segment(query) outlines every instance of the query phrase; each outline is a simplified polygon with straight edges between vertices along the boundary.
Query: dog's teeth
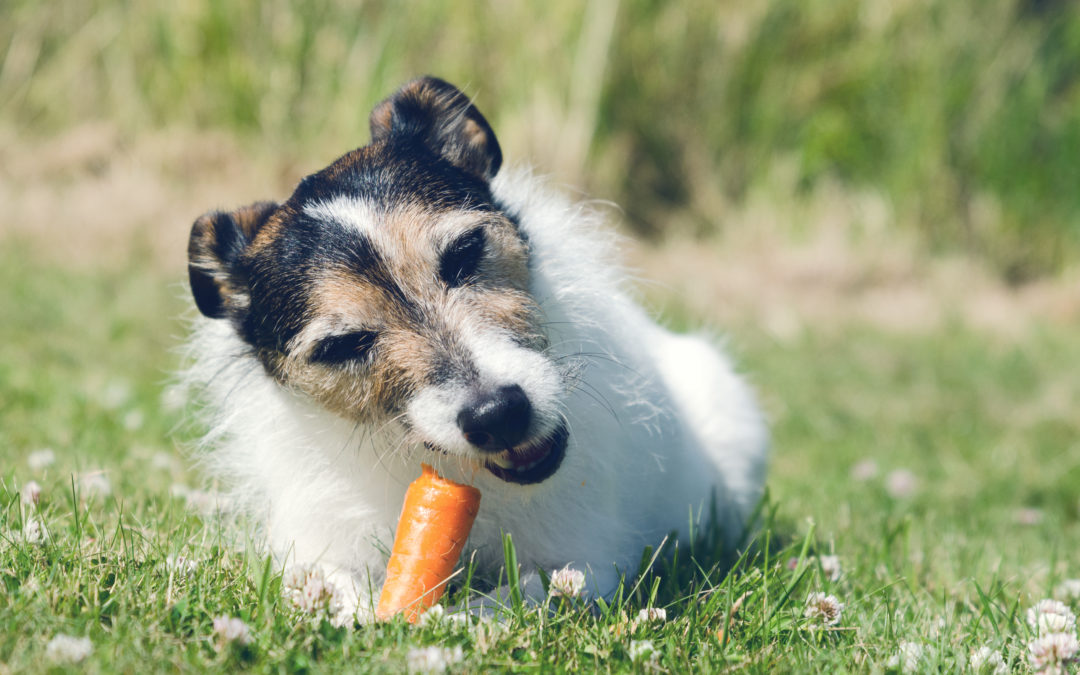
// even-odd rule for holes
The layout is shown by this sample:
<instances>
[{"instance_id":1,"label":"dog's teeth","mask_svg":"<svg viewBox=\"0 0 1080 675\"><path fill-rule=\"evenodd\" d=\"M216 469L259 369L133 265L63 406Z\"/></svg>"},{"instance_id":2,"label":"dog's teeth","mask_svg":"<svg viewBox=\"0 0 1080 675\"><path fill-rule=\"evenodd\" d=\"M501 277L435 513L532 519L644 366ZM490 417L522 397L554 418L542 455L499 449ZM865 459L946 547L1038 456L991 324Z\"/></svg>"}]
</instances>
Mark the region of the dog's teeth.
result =
<instances>
[{"instance_id":1,"label":"dog's teeth","mask_svg":"<svg viewBox=\"0 0 1080 675\"><path fill-rule=\"evenodd\" d=\"M551 452L545 452L544 454L524 464L516 464L507 454L501 453L488 456L487 461L505 470L520 474L525 473L532 470L546 460Z\"/></svg>"},{"instance_id":2,"label":"dog's teeth","mask_svg":"<svg viewBox=\"0 0 1080 675\"><path fill-rule=\"evenodd\" d=\"M528 471L534 468L541 463L546 456L531 462L527 464L516 468L517 471L522 472Z\"/></svg>"}]
</instances>

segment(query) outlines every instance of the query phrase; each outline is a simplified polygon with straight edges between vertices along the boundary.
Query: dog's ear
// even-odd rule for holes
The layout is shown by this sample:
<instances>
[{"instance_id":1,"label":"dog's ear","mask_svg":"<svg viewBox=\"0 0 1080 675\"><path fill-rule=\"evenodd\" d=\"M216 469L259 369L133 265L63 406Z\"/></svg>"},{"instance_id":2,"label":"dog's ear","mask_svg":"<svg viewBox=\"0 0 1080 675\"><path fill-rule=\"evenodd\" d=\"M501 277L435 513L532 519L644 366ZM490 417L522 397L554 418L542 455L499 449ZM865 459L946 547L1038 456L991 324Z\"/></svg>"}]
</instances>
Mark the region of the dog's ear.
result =
<instances>
[{"instance_id":1,"label":"dog's ear","mask_svg":"<svg viewBox=\"0 0 1080 675\"><path fill-rule=\"evenodd\" d=\"M237 261L254 237L279 206L273 202L258 202L229 213L217 211L207 213L198 218L193 225L188 245L188 265L190 285L197 306L201 313L210 318L224 318L246 308L249 302L246 277L238 269Z\"/></svg>"},{"instance_id":2,"label":"dog's ear","mask_svg":"<svg viewBox=\"0 0 1080 675\"><path fill-rule=\"evenodd\" d=\"M394 94L375 107L370 118L372 141L377 142L397 138L410 138L419 140L431 150L456 166L486 180L492 179L498 171L502 161L501 149L489 124L463 93L452 85L438 78L427 76L408 82Z\"/></svg>"}]
</instances>

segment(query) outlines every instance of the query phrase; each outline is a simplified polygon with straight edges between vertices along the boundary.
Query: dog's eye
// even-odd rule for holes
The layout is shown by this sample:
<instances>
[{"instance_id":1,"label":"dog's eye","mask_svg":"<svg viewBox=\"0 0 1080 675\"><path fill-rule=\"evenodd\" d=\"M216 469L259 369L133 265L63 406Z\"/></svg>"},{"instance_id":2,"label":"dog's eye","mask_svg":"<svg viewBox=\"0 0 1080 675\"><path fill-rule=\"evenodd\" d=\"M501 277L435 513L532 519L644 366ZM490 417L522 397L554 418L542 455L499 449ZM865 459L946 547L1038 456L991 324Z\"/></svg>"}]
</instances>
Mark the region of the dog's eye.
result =
<instances>
[{"instance_id":1,"label":"dog's eye","mask_svg":"<svg viewBox=\"0 0 1080 675\"><path fill-rule=\"evenodd\" d=\"M320 341L312 350L309 360L314 363L329 364L338 364L354 360L366 360L369 356L377 335L371 331L360 331L346 334L331 336Z\"/></svg>"},{"instance_id":2,"label":"dog's eye","mask_svg":"<svg viewBox=\"0 0 1080 675\"><path fill-rule=\"evenodd\" d=\"M460 286L470 280L476 273L485 248L485 237L483 229L477 228L463 235L453 242L443 254L440 264L440 276L445 283L452 287Z\"/></svg>"}]
</instances>

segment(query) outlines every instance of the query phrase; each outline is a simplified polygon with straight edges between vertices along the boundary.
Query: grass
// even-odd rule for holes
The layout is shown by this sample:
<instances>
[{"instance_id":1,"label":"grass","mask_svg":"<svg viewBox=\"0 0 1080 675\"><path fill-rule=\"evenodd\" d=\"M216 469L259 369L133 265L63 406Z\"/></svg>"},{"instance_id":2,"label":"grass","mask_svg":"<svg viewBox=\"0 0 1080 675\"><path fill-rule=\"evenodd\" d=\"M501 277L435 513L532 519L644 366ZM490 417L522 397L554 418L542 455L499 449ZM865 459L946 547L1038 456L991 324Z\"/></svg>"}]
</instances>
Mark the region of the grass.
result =
<instances>
[{"instance_id":1,"label":"grass","mask_svg":"<svg viewBox=\"0 0 1080 675\"><path fill-rule=\"evenodd\" d=\"M998 340L956 324L927 334L902 336L868 327L778 341L750 326L734 326L730 342L771 413L775 442L763 532L729 574L704 532L694 551L668 549L625 594L595 611L573 602L508 609L506 631L486 631L448 622L416 629L397 623L346 630L301 613L281 596L281 572L256 552L230 540L215 519L187 506L174 484L196 485L198 477L182 458L182 448L199 430L186 428L166 392L184 327L176 319L186 305L176 279L163 275L138 256L114 261L113 271L64 268L34 260L16 242L0 252L0 284L8 293L0 308L0 554L0 672L42 672L55 667L45 656L48 641L58 633L89 637L94 649L81 668L89 672L202 670L401 672L415 646L463 647L459 670L636 671L656 667L670 671L883 672L903 641L924 645L923 671L963 671L970 652L983 644L1001 650L1013 669L1024 671L1029 632L1023 611L1068 578L1080 577L1079 437L1079 343L1068 327L1046 325L1021 340ZM803 615L807 595L815 590L835 594L846 607L835 630L810 630ZM213 619L221 614L241 617L255 638L249 646L215 649ZM648 605L666 608L668 621L633 627L627 622ZM908 495L889 490L889 474L908 469L917 485ZM19 535L34 516L49 534L45 543L26 543ZM43 487L37 509L21 504L19 489L32 479ZM26 461L32 450L53 448L56 464L35 470ZM844 574L831 581L819 562L825 554L838 555ZM632 644L649 640L657 661L631 660ZM165 561L179 554L198 562L189 577ZM852 468L870 460L878 465L875 477L855 479ZM93 475L106 475L112 491L95 493ZM673 323L692 323L695 319L675 310Z\"/></svg>"},{"instance_id":2,"label":"grass","mask_svg":"<svg viewBox=\"0 0 1080 675\"><path fill-rule=\"evenodd\" d=\"M464 86L493 122L512 158L528 158L567 181L625 206L639 233L721 232L755 191L781 190L785 200L834 182L848 192L872 191L889 205L889 226L916 232L929 248L961 249L983 255L1014 282L1054 273L1077 261L1080 248L1079 174L1073 151L1080 139L1080 11L1074 3L1052 0L889 2L882 0L771 0L746 7L704 0L669 3L642 0L460 5L427 0L406 3L335 1L128 3L112 0L57 3L11 0L0 13L0 131L12 126L19 135L46 135L89 120L107 120L128 133L163 127L207 128L245 136L260 147L293 148L324 159L367 139L367 111L407 78L432 71Z\"/></svg>"},{"instance_id":3,"label":"grass","mask_svg":"<svg viewBox=\"0 0 1080 675\"><path fill-rule=\"evenodd\" d=\"M646 236L762 233L778 246L838 230L852 246L915 239L917 252L963 249L1013 283L1070 270L1080 258L1080 197L1075 150L1080 133L1080 9L1061 0L883 2L867 0L772 0L754 4L620 0L546 4L316 1L140 3L10 1L0 11L0 192L16 214L0 225L0 673L55 671L402 671L417 647L462 648L456 670L742 672L884 672L905 642L922 646L921 671L964 671L970 652L983 645L1000 651L1013 671L1028 671L1026 608L1080 574L1080 375L1080 341L1064 319L997 336L956 319L901 333L853 321L772 333L746 320L722 327L770 413L775 444L761 531L731 568L704 531L691 551L666 548L629 575L625 593L595 609L570 601L507 609L505 631L449 622L414 628L397 623L345 630L300 612L282 593L282 571L220 524L183 450L200 432L186 423L167 387L183 341L180 232L205 208L281 194L296 176L367 140L367 110L409 76L432 71L464 86L492 122L509 160L528 159L563 181L624 206L629 227ZM676 327L696 326L710 306L649 285L649 299ZM835 628L812 630L804 612L807 596L833 593L845 607ZM59 634L90 638L93 651L81 666L57 664L46 653ZM224 615L242 618L253 634L252 644L219 649L213 619ZM822 282L822 268L803 265L786 284ZM874 262L861 273L823 283L872 286ZM665 608L667 621L631 626L640 609ZM31 480L42 486L39 506L24 504L20 493ZM28 459L42 447L55 451L55 463L34 469ZM822 562L837 555L844 573L833 580ZM645 640L655 647L655 660L633 658ZM882 274L922 276L931 263Z\"/></svg>"}]
</instances>

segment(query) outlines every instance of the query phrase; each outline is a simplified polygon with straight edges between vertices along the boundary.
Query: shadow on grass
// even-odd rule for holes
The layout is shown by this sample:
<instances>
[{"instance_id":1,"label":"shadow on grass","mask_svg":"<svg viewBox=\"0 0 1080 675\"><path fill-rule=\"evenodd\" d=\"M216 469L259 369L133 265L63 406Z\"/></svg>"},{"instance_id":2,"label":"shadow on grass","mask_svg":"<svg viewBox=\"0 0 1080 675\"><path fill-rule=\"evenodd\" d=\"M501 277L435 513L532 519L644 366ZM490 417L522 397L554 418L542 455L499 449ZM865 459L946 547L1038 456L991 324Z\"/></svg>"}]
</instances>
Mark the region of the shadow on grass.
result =
<instances>
[{"instance_id":1,"label":"shadow on grass","mask_svg":"<svg viewBox=\"0 0 1080 675\"><path fill-rule=\"evenodd\" d=\"M785 607L803 581L815 571L822 572L815 554L818 548L813 528L803 537L797 537L794 524L780 521L777 504L766 494L749 520L754 525L746 530L733 547L713 516L704 528L691 528L690 537L682 538L673 530L658 546L648 546L642 552L639 565L631 575L621 570L621 582L614 591L603 597L592 597L589 602L571 601L598 618L633 615L648 607L672 610L675 614L700 613L711 621L719 614L730 616L733 604L757 592L781 599L773 606L775 612ZM467 563L459 583L451 583L448 595L452 606L467 606L478 598L501 603L508 615L520 618L530 608L518 590L521 576L534 571L540 575L546 593L550 590L549 570L521 570L511 538L508 534L504 539L504 565L494 580L480 575L473 564ZM507 588L510 596L501 597Z\"/></svg>"}]
</instances>

